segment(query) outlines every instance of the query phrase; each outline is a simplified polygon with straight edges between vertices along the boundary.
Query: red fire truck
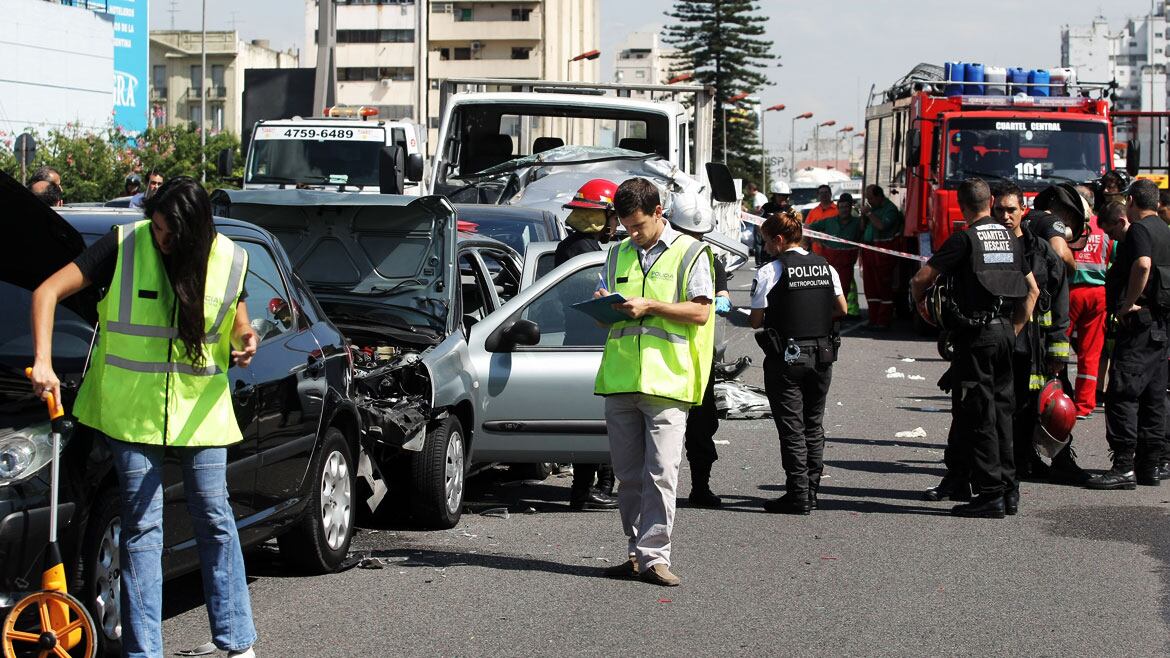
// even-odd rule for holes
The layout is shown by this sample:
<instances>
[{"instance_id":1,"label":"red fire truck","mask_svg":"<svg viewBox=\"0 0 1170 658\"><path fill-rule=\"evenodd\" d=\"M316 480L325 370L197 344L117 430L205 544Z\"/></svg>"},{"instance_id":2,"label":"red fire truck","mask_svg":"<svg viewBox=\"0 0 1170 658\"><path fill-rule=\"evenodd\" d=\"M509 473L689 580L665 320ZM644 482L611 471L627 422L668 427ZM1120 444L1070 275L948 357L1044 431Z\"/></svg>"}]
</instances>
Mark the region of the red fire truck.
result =
<instances>
[{"instance_id":1,"label":"red fire truck","mask_svg":"<svg viewBox=\"0 0 1170 658\"><path fill-rule=\"evenodd\" d=\"M1083 182L1097 179L1112 166L1113 145L1109 102L1102 97L1109 91L1107 85L1077 84L1076 93L1094 96L964 95L945 96L940 66L921 65L889 89L872 95L867 108L863 182L880 184L905 213L907 247L928 256L953 232L965 226L955 197L958 186L965 178L980 177L992 185L1009 181L1018 185L1029 199L1045 187L1061 181Z\"/></svg>"}]
</instances>

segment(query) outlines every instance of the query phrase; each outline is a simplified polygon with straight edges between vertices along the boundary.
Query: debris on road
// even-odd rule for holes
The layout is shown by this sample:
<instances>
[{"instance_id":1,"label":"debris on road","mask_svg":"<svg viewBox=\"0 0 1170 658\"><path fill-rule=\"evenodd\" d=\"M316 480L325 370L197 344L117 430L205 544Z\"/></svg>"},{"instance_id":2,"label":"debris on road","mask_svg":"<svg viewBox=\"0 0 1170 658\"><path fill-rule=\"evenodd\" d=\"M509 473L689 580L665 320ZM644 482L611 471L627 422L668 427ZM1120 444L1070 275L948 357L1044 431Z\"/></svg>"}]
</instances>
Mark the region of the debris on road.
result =
<instances>
[{"instance_id":1,"label":"debris on road","mask_svg":"<svg viewBox=\"0 0 1170 658\"><path fill-rule=\"evenodd\" d=\"M906 376L904 373L898 372L896 367L891 367L886 370L886 378L891 379L896 379L905 378Z\"/></svg>"},{"instance_id":2,"label":"debris on road","mask_svg":"<svg viewBox=\"0 0 1170 658\"><path fill-rule=\"evenodd\" d=\"M901 362L907 363L911 363L916 362L916 359L908 357L906 357L901 359Z\"/></svg>"},{"instance_id":3,"label":"debris on road","mask_svg":"<svg viewBox=\"0 0 1170 658\"><path fill-rule=\"evenodd\" d=\"M480 512L480 516L500 518L506 520L510 518L509 510L505 507L497 507L495 508L491 508Z\"/></svg>"},{"instance_id":4,"label":"debris on road","mask_svg":"<svg viewBox=\"0 0 1170 658\"><path fill-rule=\"evenodd\" d=\"M716 408L721 418L729 420L747 420L771 417L771 411L770 404L764 391L759 387L747 384L739 380L716 382L714 388L716 399Z\"/></svg>"},{"instance_id":5,"label":"debris on road","mask_svg":"<svg viewBox=\"0 0 1170 658\"><path fill-rule=\"evenodd\" d=\"M730 445L731 442L728 440L713 440L714 445Z\"/></svg>"},{"instance_id":6,"label":"debris on road","mask_svg":"<svg viewBox=\"0 0 1170 658\"><path fill-rule=\"evenodd\" d=\"M672 600L667 598L659 598L657 603L663 604L667 604L672 603Z\"/></svg>"},{"instance_id":7,"label":"debris on road","mask_svg":"<svg viewBox=\"0 0 1170 658\"><path fill-rule=\"evenodd\" d=\"M927 434L923 427L918 427L910 431L900 431L895 434L895 438L926 438Z\"/></svg>"},{"instance_id":8,"label":"debris on road","mask_svg":"<svg viewBox=\"0 0 1170 658\"><path fill-rule=\"evenodd\" d=\"M918 375L911 375L907 377L909 378L907 379L917 381L921 381L925 380L925 377Z\"/></svg>"}]
</instances>

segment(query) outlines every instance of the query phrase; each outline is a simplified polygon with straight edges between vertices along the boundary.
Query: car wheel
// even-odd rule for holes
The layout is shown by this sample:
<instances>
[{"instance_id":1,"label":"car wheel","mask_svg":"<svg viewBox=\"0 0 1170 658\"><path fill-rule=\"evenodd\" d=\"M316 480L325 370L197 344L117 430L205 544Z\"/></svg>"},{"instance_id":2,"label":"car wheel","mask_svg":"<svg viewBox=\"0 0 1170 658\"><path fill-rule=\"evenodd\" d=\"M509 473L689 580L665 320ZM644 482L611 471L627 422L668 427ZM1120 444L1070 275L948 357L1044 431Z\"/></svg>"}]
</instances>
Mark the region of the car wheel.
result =
<instances>
[{"instance_id":1,"label":"car wheel","mask_svg":"<svg viewBox=\"0 0 1170 658\"><path fill-rule=\"evenodd\" d=\"M81 577L79 597L90 612L97 630L98 655L120 655L122 630L120 612L121 567L120 562L120 497L116 489L109 488L99 493L90 514L81 549Z\"/></svg>"},{"instance_id":2,"label":"car wheel","mask_svg":"<svg viewBox=\"0 0 1170 658\"><path fill-rule=\"evenodd\" d=\"M428 432L423 450L413 455L411 472L413 484L411 495L411 509L414 520L425 527L447 529L456 526L461 516L465 485L467 448L461 424L455 416L448 416Z\"/></svg>"},{"instance_id":3,"label":"car wheel","mask_svg":"<svg viewBox=\"0 0 1170 658\"><path fill-rule=\"evenodd\" d=\"M308 573L328 573L336 570L347 555L354 531L355 509L353 504L356 485L352 454L344 436L338 428L328 428L324 441L313 462L310 479L312 487L308 509L289 531L277 538L282 556Z\"/></svg>"}]
</instances>

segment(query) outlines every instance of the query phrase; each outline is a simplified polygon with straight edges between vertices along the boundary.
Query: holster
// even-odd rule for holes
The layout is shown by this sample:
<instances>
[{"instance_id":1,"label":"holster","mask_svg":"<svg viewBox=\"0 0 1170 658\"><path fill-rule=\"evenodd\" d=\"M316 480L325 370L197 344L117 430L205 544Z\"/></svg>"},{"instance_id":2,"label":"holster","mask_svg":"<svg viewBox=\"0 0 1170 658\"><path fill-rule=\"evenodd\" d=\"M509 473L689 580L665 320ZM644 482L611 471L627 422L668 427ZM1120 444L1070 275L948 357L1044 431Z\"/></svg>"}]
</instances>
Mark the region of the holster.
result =
<instances>
[{"instance_id":1,"label":"holster","mask_svg":"<svg viewBox=\"0 0 1170 658\"><path fill-rule=\"evenodd\" d=\"M769 328L765 328L755 332L754 336L757 343L767 357L782 357L784 349L779 334L774 330Z\"/></svg>"}]
</instances>

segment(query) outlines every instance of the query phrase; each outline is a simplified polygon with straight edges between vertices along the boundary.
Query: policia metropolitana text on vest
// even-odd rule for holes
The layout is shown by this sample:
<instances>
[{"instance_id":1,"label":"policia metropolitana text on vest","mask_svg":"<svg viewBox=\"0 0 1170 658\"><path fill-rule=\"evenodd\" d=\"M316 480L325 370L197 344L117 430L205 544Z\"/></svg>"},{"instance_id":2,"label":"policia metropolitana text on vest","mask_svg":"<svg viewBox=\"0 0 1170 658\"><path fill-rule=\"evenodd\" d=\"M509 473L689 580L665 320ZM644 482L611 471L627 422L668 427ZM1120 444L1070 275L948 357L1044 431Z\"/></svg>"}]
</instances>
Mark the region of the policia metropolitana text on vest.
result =
<instances>
[{"instance_id":1,"label":"policia metropolitana text on vest","mask_svg":"<svg viewBox=\"0 0 1170 658\"><path fill-rule=\"evenodd\" d=\"M931 322L943 324L951 333L954 349L950 373L952 396L952 426L947 445L947 481L963 476L955 471L968 472L975 499L951 509L956 516L1002 518L1007 513L1015 514L1019 501L1015 478L1011 418L1015 407L1012 364L1013 344L1032 314L1039 292L1019 242L1008 229L990 218L990 190L985 182L975 178L964 181L958 188L958 203L969 228L954 233L912 279L911 292L921 314ZM931 285L950 286L954 296L944 307L943 317L935 317L926 307L927 290Z\"/></svg>"},{"instance_id":2,"label":"policia metropolitana text on vest","mask_svg":"<svg viewBox=\"0 0 1170 658\"><path fill-rule=\"evenodd\" d=\"M765 354L764 369L765 387L781 442L781 462L786 475L786 492L782 497L764 503L765 510L769 512L806 515L817 506L817 493L823 470L824 433L823 424L825 405L840 342L834 321L846 314L847 305L837 271L821 256L801 249L802 223L794 214L783 213L767 219L761 227L765 248L777 259L759 268L752 286L751 325L758 330L756 338Z\"/></svg>"},{"instance_id":3,"label":"policia metropolitana text on vest","mask_svg":"<svg viewBox=\"0 0 1170 658\"><path fill-rule=\"evenodd\" d=\"M610 325L594 393L604 396L612 465L620 484L617 491L622 528L628 539L628 560L605 571L607 577L638 578L655 585L674 586L681 581L670 570L671 535L675 513L676 490L689 409L701 402L712 363L714 335L712 253L703 243L672 228L665 222L658 189L647 179L633 178L619 186L613 202L620 220L630 236L608 252L605 273L605 287L596 294L621 293L626 301L613 307L630 318Z\"/></svg>"}]
</instances>

